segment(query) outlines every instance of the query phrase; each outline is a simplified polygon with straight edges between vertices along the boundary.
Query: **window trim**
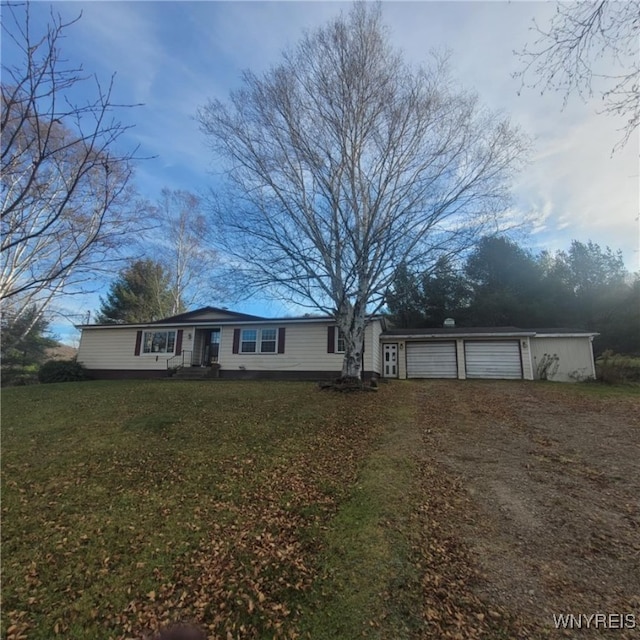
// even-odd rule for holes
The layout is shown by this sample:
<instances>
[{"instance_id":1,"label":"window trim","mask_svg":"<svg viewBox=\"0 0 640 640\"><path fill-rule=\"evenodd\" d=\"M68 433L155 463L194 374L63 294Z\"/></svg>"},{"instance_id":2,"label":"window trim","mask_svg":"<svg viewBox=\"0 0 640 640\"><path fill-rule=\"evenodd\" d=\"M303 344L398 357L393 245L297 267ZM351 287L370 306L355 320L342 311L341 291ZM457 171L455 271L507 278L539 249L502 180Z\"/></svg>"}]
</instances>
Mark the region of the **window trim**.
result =
<instances>
[{"instance_id":1,"label":"window trim","mask_svg":"<svg viewBox=\"0 0 640 640\"><path fill-rule=\"evenodd\" d=\"M277 354L278 340L278 329L271 327L260 329L260 349L259 353L267 355L268 354ZM265 331L273 331L273 339L265 340L263 335ZM264 342L273 343L273 350L265 351L263 347Z\"/></svg>"},{"instance_id":2,"label":"window trim","mask_svg":"<svg viewBox=\"0 0 640 640\"><path fill-rule=\"evenodd\" d=\"M174 355L176 350L178 330L176 329L168 329L166 330L142 330L141 337L140 356L151 356ZM156 334L161 333L167 334L166 344L169 344L169 334L174 333L173 342L173 348L171 351L167 350L163 351L145 351L146 341L146 335L151 334Z\"/></svg>"},{"instance_id":3,"label":"window trim","mask_svg":"<svg viewBox=\"0 0 640 640\"><path fill-rule=\"evenodd\" d=\"M258 353L257 349L258 347L259 329L242 328L240 333L239 352L241 355ZM253 340L246 340L244 337L245 332L252 332L256 334ZM254 349L250 351L244 351L244 343L254 343Z\"/></svg>"},{"instance_id":4,"label":"window trim","mask_svg":"<svg viewBox=\"0 0 640 640\"><path fill-rule=\"evenodd\" d=\"M242 328L240 331L240 336L237 355L278 355L278 328L268 327L263 328ZM255 349L252 351L243 351L243 344L246 342L255 342ZM263 340L263 331L274 331L274 336L272 340ZM244 334L249 331L256 332L255 340L244 340ZM262 346L264 342L268 342L274 345L273 351L263 351Z\"/></svg>"}]
</instances>

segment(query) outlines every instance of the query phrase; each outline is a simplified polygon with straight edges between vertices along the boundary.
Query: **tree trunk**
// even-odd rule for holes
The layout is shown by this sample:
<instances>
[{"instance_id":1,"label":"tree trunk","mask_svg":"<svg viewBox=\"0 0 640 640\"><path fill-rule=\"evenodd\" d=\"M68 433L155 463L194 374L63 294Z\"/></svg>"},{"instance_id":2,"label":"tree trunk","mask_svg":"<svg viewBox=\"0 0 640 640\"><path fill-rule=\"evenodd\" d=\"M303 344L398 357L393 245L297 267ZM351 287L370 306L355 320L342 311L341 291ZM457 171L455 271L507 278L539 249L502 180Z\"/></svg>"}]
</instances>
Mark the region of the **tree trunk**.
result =
<instances>
[{"instance_id":1,"label":"tree trunk","mask_svg":"<svg viewBox=\"0 0 640 640\"><path fill-rule=\"evenodd\" d=\"M364 341L365 319L364 313L352 309L350 312L338 318L338 325L341 330L344 337L345 345L345 352L342 369L342 378L349 378L362 379L362 358Z\"/></svg>"}]
</instances>

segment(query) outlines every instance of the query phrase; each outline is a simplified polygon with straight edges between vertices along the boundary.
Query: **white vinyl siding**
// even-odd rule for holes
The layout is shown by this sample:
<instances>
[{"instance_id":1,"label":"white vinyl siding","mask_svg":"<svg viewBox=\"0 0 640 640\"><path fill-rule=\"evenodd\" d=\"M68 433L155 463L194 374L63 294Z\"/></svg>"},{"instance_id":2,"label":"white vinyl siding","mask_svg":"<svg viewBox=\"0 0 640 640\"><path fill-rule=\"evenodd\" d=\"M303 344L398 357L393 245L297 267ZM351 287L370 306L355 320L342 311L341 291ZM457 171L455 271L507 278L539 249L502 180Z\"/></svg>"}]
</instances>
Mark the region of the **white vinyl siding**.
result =
<instances>
[{"instance_id":1,"label":"white vinyl siding","mask_svg":"<svg viewBox=\"0 0 640 640\"><path fill-rule=\"evenodd\" d=\"M531 351L533 362L533 374L535 379L539 379L546 356L553 359L552 365L548 368L547 379L555 381L572 382L594 377L594 370L592 344L589 336L583 337L535 337L531 339Z\"/></svg>"},{"instance_id":2,"label":"white vinyl siding","mask_svg":"<svg viewBox=\"0 0 640 640\"><path fill-rule=\"evenodd\" d=\"M148 331L152 329L115 328L83 329L78 352L78 361L89 369L122 370L166 370L168 358L173 357L174 353L158 353L144 354L142 343L140 347L140 356L134 354L138 331ZM192 327L183 326L170 329L174 331L183 330L182 349L188 351L193 350L193 343L189 336L193 339L194 331Z\"/></svg>"},{"instance_id":3,"label":"white vinyl siding","mask_svg":"<svg viewBox=\"0 0 640 640\"><path fill-rule=\"evenodd\" d=\"M520 354L520 344L518 340L509 340L489 341L465 341L466 378L511 379L522 379L522 370Z\"/></svg>"},{"instance_id":4,"label":"white vinyl siding","mask_svg":"<svg viewBox=\"0 0 640 640\"><path fill-rule=\"evenodd\" d=\"M224 326L222 329L220 351L220 363L222 370L273 371L341 371L344 353L327 353L328 327L335 324L328 321L324 323L279 323L277 327L286 328L284 353L267 357L259 353L232 353L234 326ZM373 371L374 353L380 348L377 342L373 347L371 323L365 330L364 371ZM239 327L234 328L259 329L266 327L256 324L255 326ZM378 326L380 321L374 321Z\"/></svg>"},{"instance_id":5,"label":"white vinyl siding","mask_svg":"<svg viewBox=\"0 0 640 640\"><path fill-rule=\"evenodd\" d=\"M382 373L381 362L381 352L380 335L382 331L382 327L380 321L373 321L365 328L365 370L380 374Z\"/></svg>"},{"instance_id":6,"label":"white vinyl siding","mask_svg":"<svg viewBox=\"0 0 640 640\"><path fill-rule=\"evenodd\" d=\"M407 378L457 378L457 363L455 342L406 342Z\"/></svg>"},{"instance_id":7,"label":"white vinyl siding","mask_svg":"<svg viewBox=\"0 0 640 640\"><path fill-rule=\"evenodd\" d=\"M330 323L324 324L309 323L305 324L288 324L284 322L275 328L285 328L285 349L283 354L274 354L270 357L257 353L233 353L233 342L234 326L226 326L222 328L219 359L222 370L274 371L341 371L344 354L337 353L327 353L327 328ZM258 325L254 327L234 327L237 328L258 330L262 328Z\"/></svg>"},{"instance_id":8,"label":"white vinyl siding","mask_svg":"<svg viewBox=\"0 0 640 640\"><path fill-rule=\"evenodd\" d=\"M219 361L222 370L287 371L341 371L344 354L327 352L328 327L334 323L329 321L320 323L284 322L278 324L226 325L221 326ZM151 370L166 369L166 361L173 354L143 354L134 356L137 331L151 331L152 327L139 329L124 327L108 328L83 328L78 358L88 369L131 370ZM257 338L260 343L259 329L276 329L276 353L269 353L269 358L263 353L244 353L232 354L234 328L258 330ZM380 334L380 321L376 320L365 328L364 371L375 371L374 360L379 360L379 341L373 342L373 330ZM203 332L191 326L167 327L162 330L183 329L182 350L195 352L197 357L201 353ZM277 328L285 328L285 353L277 354ZM264 346L270 347L268 339Z\"/></svg>"}]
</instances>

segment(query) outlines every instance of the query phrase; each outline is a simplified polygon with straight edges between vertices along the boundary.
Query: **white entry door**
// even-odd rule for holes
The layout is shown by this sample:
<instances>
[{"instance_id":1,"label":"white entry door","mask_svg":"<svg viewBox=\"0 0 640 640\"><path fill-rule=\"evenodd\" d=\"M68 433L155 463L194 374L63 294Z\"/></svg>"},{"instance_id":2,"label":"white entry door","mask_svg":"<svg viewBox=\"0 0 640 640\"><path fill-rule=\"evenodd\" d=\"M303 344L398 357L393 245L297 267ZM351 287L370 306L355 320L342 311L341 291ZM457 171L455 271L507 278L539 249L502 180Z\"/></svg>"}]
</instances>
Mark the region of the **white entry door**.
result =
<instances>
[{"instance_id":1,"label":"white entry door","mask_svg":"<svg viewBox=\"0 0 640 640\"><path fill-rule=\"evenodd\" d=\"M392 344L383 344L383 376L387 378L398 378L398 366L397 357L398 345L394 343Z\"/></svg>"}]
</instances>

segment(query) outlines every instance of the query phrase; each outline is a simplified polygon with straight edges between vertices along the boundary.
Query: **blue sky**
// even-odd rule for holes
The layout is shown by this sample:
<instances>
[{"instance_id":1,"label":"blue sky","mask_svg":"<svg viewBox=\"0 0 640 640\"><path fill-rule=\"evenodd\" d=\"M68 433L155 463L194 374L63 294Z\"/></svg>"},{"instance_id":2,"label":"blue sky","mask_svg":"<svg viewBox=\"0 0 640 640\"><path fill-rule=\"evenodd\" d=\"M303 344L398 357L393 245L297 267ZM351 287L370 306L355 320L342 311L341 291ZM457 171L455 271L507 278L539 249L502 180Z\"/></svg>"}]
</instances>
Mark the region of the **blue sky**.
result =
<instances>
[{"instance_id":1,"label":"blue sky","mask_svg":"<svg viewBox=\"0 0 640 640\"><path fill-rule=\"evenodd\" d=\"M412 63L426 62L431 49L450 49L453 72L464 86L477 90L484 104L508 114L534 140L531 162L514 185L515 203L511 216L533 215L535 221L525 242L533 249L566 249L571 239L590 240L622 250L628 268L638 270L639 138L635 136L622 151L610 156L622 122L596 113L600 104L596 97L587 105L574 96L563 111L560 94L541 95L536 90L525 90L518 96L519 82L510 76L520 65L513 53L530 41L532 18L544 22L553 13L553 5L537 2L384 2L383 17L391 31L392 41ZM259 72L278 62L281 50L297 41L304 29L311 29L350 6L340 2L212 2L99 1L93 2L55 2L53 9L67 19L82 13L82 19L68 31L63 47L64 57L105 81L116 71L116 101L145 104L124 114L135 127L127 134L130 145L140 145L140 156L157 156L139 164L135 183L143 196L156 201L163 187L201 191L211 184L216 164L194 119L195 111L210 98L226 99L230 90L239 85L242 69ZM239 310L269 315L287 312L278 302L255 301L232 305ZM45 23L51 4L37 2L31 7L35 26ZM98 307L96 294L70 303L78 312ZM69 340L69 328L56 325L57 334ZM234 304L230 301L211 299L211 304Z\"/></svg>"}]
</instances>

